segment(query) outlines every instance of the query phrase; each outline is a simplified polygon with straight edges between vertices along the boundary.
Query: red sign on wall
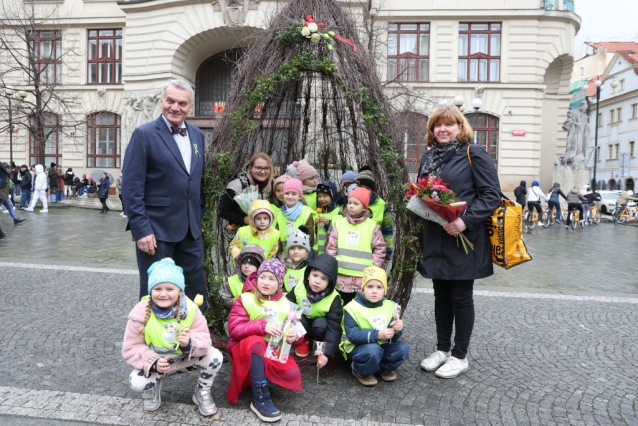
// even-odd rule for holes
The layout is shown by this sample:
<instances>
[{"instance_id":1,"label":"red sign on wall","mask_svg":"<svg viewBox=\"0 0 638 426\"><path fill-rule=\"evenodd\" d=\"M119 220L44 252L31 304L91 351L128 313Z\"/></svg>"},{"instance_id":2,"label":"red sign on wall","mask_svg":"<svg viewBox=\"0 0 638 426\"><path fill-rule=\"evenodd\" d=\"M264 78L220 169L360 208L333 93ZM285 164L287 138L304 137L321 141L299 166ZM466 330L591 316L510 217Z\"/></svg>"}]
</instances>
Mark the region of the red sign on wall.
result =
<instances>
[{"instance_id":1,"label":"red sign on wall","mask_svg":"<svg viewBox=\"0 0 638 426\"><path fill-rule=\"evenodd\" d=\"M511 133L512 136L524 136L526 135L526 131L524 130L512 130Z\"/></svg>"}]
</instances>

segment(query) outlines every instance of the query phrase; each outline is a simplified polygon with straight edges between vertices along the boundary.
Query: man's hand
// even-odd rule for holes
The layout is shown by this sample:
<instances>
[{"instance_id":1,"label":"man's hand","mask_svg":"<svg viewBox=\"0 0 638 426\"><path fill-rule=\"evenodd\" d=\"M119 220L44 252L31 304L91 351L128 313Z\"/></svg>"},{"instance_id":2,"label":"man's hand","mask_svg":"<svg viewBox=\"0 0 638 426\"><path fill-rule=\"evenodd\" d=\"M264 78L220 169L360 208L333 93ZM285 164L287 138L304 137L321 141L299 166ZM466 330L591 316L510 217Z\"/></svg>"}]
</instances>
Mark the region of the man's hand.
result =
<instances>
[{"instance_id":1,"label":"man's hand","mask_svg":"<svg viewBox=\"0 0 638 426\"><path fill-rule=\"evenodd\" d=\"M151 256L155 254L155 249L157 248L157 244L155 239L154 234L151 234L136 241L139 250L147 254L151 255Z\"/></svg>"}]
</instances>

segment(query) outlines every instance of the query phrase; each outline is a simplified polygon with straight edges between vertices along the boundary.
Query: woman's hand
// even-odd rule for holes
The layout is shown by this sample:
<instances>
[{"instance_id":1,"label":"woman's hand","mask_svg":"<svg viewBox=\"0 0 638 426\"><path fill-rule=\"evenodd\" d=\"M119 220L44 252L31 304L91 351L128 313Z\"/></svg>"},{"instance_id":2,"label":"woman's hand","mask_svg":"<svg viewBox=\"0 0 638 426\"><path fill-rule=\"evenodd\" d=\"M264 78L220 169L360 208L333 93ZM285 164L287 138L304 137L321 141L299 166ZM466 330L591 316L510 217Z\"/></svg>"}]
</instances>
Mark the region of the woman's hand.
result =
<instances>
[{"instance_id":1,"label":"woman's hand","mask_svg":"<svg viewBox=\"0 0 638 426\"><path fill-rule=\"evenodd\" d=\"M160 358L157 362L156 366L156 370L160 373L165 373L169 372L170 368L169 358L167 357L165 358Z\"/></svg>"},{"instance_id":2,"label":"woman's hand","mask_svg":"<svg viewBox=\"0 0 638 426\"><path fill-rule=\"evenodd\" d=\"M321 354L323 355L319 355L317 361L317 367L320 369L324 367L327 364L328 360L328 359L325 355Z\"/></svg>"},{"instance_id":3,"label":"woman's hand","mask_svg":"<svg viewBox=\"0 0 638 426\"><path fill-rule=\"evenodd\" d=\"M282 333L282 331L274 325L272 324L267 324L265 328L265 333L270 335L273 336L280 336Z\"/></svg>"},{"instance_id":4,"label":"woman's hand","mask_svg":"<svg viewBox=\"0 0 638 426\"><path fill-rule=\"evenodd\" d=\"M454 221L442 227L449 235L455 236L463 231L468 228L460 217Z\"/></svg>"}]
</instances>

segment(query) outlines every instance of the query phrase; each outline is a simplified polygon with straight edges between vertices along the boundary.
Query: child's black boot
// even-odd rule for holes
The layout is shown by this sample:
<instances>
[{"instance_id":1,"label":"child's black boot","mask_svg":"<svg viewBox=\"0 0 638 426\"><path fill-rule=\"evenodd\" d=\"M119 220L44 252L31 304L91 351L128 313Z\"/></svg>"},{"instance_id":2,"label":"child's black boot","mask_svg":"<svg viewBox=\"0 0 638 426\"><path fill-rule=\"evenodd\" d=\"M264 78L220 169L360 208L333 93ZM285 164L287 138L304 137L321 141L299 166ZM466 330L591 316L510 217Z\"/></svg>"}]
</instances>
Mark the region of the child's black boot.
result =
<instances>
[{"instance_id":1,"label":"child's black boot","mask_svg":"<svg viewBox=\"0 0 638 426\"><path fill-rule=\"evenodd\" d=\"M251 384L253 395L253 400L251 404L251 409L263 422L274 422L280 420L282 416L281 412L275 407L270 398L270 394L268 388L268 383L265 379L259 382L253 381Z\"/></svg>"}]
</instances>

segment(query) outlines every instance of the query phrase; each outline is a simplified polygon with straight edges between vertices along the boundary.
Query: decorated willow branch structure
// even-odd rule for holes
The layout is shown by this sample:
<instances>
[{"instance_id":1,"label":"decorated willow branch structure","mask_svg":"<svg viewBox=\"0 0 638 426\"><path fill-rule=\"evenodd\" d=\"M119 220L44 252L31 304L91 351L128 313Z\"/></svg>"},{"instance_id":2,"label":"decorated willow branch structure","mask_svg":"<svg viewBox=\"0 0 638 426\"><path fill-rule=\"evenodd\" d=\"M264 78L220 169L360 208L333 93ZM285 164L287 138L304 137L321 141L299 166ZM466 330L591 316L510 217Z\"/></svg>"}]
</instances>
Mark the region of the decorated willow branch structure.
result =
<instances>
[{"instance_id":1,"label":"decorated willow branch structure","mask_svg":"<svg viewBox=\"0 0 638 426\"><path fill-rule=\"evenodd\" d=\"M238 63L234 86L224 110L225 114L213 134L212 143L208 152L205 179L206 202L205 233L206 258L205 263L212 304L207 313L212 330L220 332L227 313L217 296L221 284L231 272L231 268L224 222L217 214L220 197L224 194L225 186L238 172L246 167L248 159L254 152L263 151L272 157L276 169L284 171L287 164L306 157L318 169L321 178L337 178L346 170L368 165L374 172L380 195L392 206L394 215L395 243L393 258L389 266L389 297L404 307L408 304L413 285L416 264L420 254L411 237L417 230L406 208L405 185L409 180L403 153L403 136L395 122L396 117L383 93L372 55L361 46L355 22L334 0L293 0L272 19L268 28L247 50Z\"/></svg>"}]
</instances>

